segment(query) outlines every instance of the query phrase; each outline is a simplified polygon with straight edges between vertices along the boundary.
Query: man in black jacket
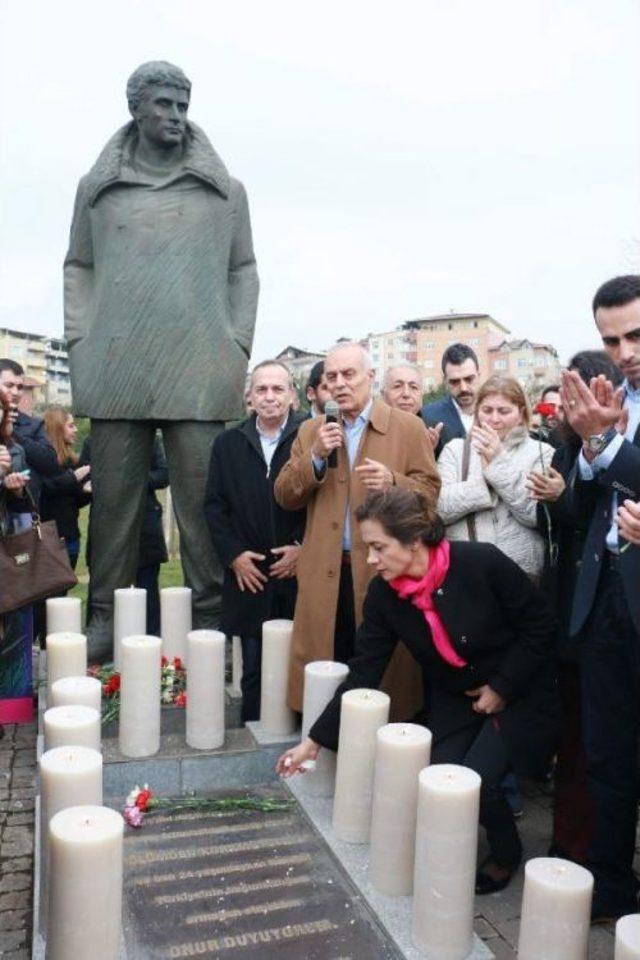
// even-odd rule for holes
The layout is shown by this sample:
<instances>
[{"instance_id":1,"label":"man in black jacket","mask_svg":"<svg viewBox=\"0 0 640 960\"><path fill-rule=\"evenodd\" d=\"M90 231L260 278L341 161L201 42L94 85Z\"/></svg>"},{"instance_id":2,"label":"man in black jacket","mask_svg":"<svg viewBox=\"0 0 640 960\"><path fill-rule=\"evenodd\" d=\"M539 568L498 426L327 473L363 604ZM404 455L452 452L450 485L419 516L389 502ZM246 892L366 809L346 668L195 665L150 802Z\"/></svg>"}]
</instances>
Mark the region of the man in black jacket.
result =
<instances>
[{"instance_id":1,"label":"man in black jacket","mask_svg":"<svg viewBox=\"0 0 640 960\"><path fill-rule=\"evenodd\" d=\"M575 515L588 518L588 529L574 596L570 632L581 637L581 674L584 738L589 792L595 808L595 823L587 854L587 865L595 876L593 920L612 919L638 910L638 881L633 871L639 776L638 749L640 737L640 548L623 538L627 505L640 500L640 276L622 276L601 285L593 301L593 314L606 351L626 379L617 391L604 376L592 379L589 388L573 370L563 372L561 395L566 418L582 441L569 486Z\"/></svg>"},{"instance_id":2,"label":"man in black jacket","mask_svg":"<svg viewBox=\"0 0 640 960\"><path fill-rule=\"evenodd\" d=\"M32 417L18 410L18 405L24 389L24 371L21 365L9 358L0 358L0 387L8 399L12 409L13 431L13 439L24 449L28 468L31 472L29 484L29 489L34 499L38 504L42 485L42 477L55 477L63 471L58 461L56 454L45 433L44 422L41 418Z\"/></svg>"},{"instance_id":3,"label":"man in black jacket","mask_svg":"<svg viewBox=\"0 0 640 960\"><path fill-rule=\"evenodd\" d=\"M453 438L465 438L472 425L475 405L475 399L481 383L477 356L471 347L462 343L450 344L444 352L441 359L443 380L447 393L446 397L425 405L422 409L421 415L427 427L437 459L446 444Z\"/></svg>"},{"instance_id":4,"label":"man in black jacket","mask_svg":"<svg viewBox=\"0 0 640 960\"><path fill-rule=\"evenodd\" d=\"M261 650L261 629L263 621L275 618L293 619L297 587L296 564L304 529L305 511L287 511L277 506L273 493L273 486L280 470L289 458L291 445L305 416L291 412L294 384L288 369L278 361L264 361L253 370L248 395L253 413L247 420L217 436L212 452L204 509L215 548L225 569L222 597L222 626L227 635L240 634L243 654L242 699L242 721L258 719L260 714Z\"/></svg>"}]
</instances>

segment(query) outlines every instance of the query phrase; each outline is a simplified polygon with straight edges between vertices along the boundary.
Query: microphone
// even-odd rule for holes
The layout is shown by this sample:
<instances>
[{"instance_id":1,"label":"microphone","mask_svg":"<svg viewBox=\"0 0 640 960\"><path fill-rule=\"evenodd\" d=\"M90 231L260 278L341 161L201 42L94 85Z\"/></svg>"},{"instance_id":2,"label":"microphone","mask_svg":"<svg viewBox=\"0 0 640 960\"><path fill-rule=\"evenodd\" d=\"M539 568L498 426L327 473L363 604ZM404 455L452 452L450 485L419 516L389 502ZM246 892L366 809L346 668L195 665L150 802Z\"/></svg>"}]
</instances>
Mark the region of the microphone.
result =
<instances>
[{"instance_id":1,"label":"microphone","mask_svg":"<svg viewBox=\"0 0 640 960\"><path fill-rule=\"evenodd\" d=\"M338 423L340 420L340 411L338 403L334 400L328 400L325 405L325 413L326 423ZM337 468L337 449L333 449L330 453L327 459L327 464L329 468Z\"/></svg>"}]
</instances>

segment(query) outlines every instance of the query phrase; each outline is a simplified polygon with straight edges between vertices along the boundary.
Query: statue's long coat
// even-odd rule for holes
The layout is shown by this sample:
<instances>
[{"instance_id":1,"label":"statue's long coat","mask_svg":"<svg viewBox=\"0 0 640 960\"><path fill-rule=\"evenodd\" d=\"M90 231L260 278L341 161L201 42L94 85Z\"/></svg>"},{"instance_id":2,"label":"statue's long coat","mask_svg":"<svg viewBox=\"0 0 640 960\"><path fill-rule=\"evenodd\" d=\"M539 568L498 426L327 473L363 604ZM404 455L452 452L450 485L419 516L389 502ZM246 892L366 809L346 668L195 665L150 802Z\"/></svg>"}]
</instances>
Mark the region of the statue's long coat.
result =
<instances>
[{"instance_id":1,"label":"statue's long coat","mask_svg":"<svg viewBox=\"0 0 640 960\"><path fill-rule=\"evenodd\" d=\"M242 184L231 177L203 132L189 121L181 163L161 185L143 186L127 173L138 133L131 122L112 136L89 173L79 183L65 268L65 335L69 344L74 409L80 415L105 419L231 420L241 415L242 394L254 330L259 288L246 195Z\"/></svg>"}]
</instances>

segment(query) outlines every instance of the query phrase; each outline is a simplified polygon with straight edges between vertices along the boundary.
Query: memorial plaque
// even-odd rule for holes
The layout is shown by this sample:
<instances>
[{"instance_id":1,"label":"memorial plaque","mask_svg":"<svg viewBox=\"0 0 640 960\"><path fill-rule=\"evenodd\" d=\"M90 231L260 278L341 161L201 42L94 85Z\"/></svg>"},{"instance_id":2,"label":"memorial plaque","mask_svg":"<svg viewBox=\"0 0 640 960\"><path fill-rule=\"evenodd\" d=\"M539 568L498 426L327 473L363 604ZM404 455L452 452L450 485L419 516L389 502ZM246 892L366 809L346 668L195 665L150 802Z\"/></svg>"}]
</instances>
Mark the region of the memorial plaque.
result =
<instances>
[{"instance_id":1,"label":"memorial plaque","mask_svg":"<svg viewBox=\"0 0 640 960\"><path fill-rule=\"evenodd\" d=\"M125 936L128 959L206 957L223 960L375 960L397 960L399 953L300 809L295 804L289 810L271 813L248 811L205 813L190 811L146 817L142 830L127 829L125 841ZM262 795L290 799L280 785L260 789ZM224 790L225 797L241 792Z\"/></svg>"}]
</instances>

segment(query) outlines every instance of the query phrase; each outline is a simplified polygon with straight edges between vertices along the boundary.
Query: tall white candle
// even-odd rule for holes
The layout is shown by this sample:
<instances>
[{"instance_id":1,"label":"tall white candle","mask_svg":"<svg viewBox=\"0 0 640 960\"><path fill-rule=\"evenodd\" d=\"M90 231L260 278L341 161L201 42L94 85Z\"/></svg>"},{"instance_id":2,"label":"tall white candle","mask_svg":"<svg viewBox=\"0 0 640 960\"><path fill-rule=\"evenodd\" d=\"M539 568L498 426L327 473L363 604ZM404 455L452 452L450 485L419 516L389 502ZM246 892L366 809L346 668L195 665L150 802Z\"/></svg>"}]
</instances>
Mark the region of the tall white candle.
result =
<instances>
[{"instance_id":1,"label":"tall white candle","mask_svg":"<svg viewBox=\"0 0 640 960\"><path fill-rule=\"evenodd\" d=\"M69 960L76 957L89 957L93 960L118 960L120 950L123 871L123 817L114 810L102 806L84 805L64 809L53 816L49 825L50 874L46 954L47 960Z\"/></svg>"},{"instance_id":2,"label":"tall white candle","mask_svg":"<svg viewBox=\"0 0 640 960\"><path fill-rule=\"evenodd\" d=\"M304 674L304 684L302 734L303 739L307 737L311 728L333 696L339 685L347 678L350 669L344 664L332 661L317 661L306 664ZM313 769L304 774L303 787L310 795L328 797L332 796L335 788L336 755L332 750L321 749Z\"/></svg>"},{"instance_id":3,"label":"tall white candle","mask_svg":"<svg viewBox=\"0 0 640 960\"><path fill-rule=\"evenodd\" d=\"M287 690L293 622L288 620L271 620L263 623L262 628L261 695L260 723L265 732L277 736L289 736L295 731L295 715L287 704Z\"/></svg>"},{"instance_id":4,"label":"tall white candle","mask_svg":"<svg viewBox=\"0 0 640 960\"><path fill-rule=\"evenodd\" d=\"M471 951L473 940L473 926L479 804L481 779L477 773L465 767L448 764L429 766L419 773L417 829L416 836L412 936L414 944L423 952L426 960L464 960Z\"/></svg>"},{"instance_id":5,"label":"tall white candle","mask_svg":"<svg viewBox=\"0 0 640 960\"><path fill-rule=\"evenodd\" d=\"M64 631L63 632L47 634L46 641L48 694L51 695L52 684L61 677L86 675L87 669L87 643L86 636L80 633Z\"/></svg>"},{"instance_id":6,"label":"tall white candle","mask_svg":"<svg viewBox=\"0 0 640 960\"><path fill-rule=\"evenodd\" d=\"M161 668L162 642L160 638L149 636L132 636L121 639L121 658L122 662L120 696L119 739L120 750L125 756L140 757L152 755L158 751L160 744L161 706Z\"/></svg>"},{"instance_id":7,"label":"tall white candle","mask_svg":"<svg viewBox=\"0 0 640 960\"><path fill-rule=\"evenodd\" d=\"M370 881L375 889L389 896L411 895L413 885L419 772L429 764L432 736L425 727L407 723L393 723L381 727L377 732L369 869Z\"/></svg>"},{"instance_id":8,"label":"tall white candle","mask_svg":"<svg viewBox=\"0 0 640 960\"><path fill-rule=\"evenodd\" d=\"M219 631L209 630L190 631L187 637L187 693L186 716L186 741L189 746L199 749L214 749L223 745L225 733L224 701L225 689L225 635Z\"/></svg>"},{"instance_id":9,"label":"tall white candle","mask_svg":"<svg viewBox=\"0 0 640 960\"><path fill-rule=\"evenodd\" d=\"M542 857L529 860L526 864L518 949L519 960L587 960L593 882L593 876L588 870L572 862L557 858Z\"/></svg>"},{"instance_id":10,"label":"tall white candle","mask_svg":"<svg viewBox=\"0 0 640 960\"><path fill-rule=\"evenodd\" d=\"M341 703L341 713L333 811L333 830L338 839L353 843L368 843L371 820L377 730L388 721L390 697L379 690L355 689L343 693Z\"/></svg>"},{"instance_id":11,"label":"tall white candle","mask_svg":"<svg viewBox=\"0 0 640 960\"><path fill-rule=\"evenodd\" d=\"M137 588L132 586L128 588L122 588L114 590L114 667L119 672L121 668L121 661L120 646L123 636L145 635L147 631L146 614L147 593L145 589Z\"/></svg>"},{"instance_id":12,"label":"tall white candle","mask_svg":"<svg viewBox=\"0 0 640 960\"><path fill-rule=\"evenodd\" d=\"M82 633L82 607L80 598L68 597L58 597L46 599L46 634L65 632Z\"/></svg>"},{"instance_id":13,"label":"tall white candle","mask_svg":"<svg viewBox=\"0 0 640 960\"><path fill-rule=\"evenodd\" d=\"M614 960L640 960L640 913L623 916L617 921L615 931L615 949Z\"/></svg>"},{"instance_id":14,"label":"tall white candle","mask_svg":"<svg viewBox=\"0 0 640 960\"><path fill-rule=\"evenodd\" d=\"M56 680L51 687L51 706L81 705L91 707L100 712L101 708L102 685L97 678L88 676L68 676Z\"/></svg>"},{"instance_id":15,"label":"tall white candle","mask_svg":"<svg viewBox=\"0 0 640 960\"><path fill-rule=\"evenodd\" d=\"M39 762L40 784L40 926L44 931L47 911L46 884L49 869L47 844L49 822L52 816L63 809L80 804L102 805L102 774L103 770L102 755L96 750L80 746L66 746L54 748L43 753Z\"/></svg>"},{"instance_id":16,"label":"tall white candle","mask_svg":"<svg viewBox=\"0 0 640 960\"><path fill-rule=\"evenodd\" d=\"M186 662L187 642L187 634L192 630L192 592L190 588L184 587L167 587L160 590L162 651L165 656L171 661L177 656Z\"/></svg>"},{"instance_id":17,"label":"tall white candle","mask_svg":"<svg viewBox=\"0 0 640 960\"><path fill-rule=\"evenodd\" d=\"M80 705L55 706L46 710L43 717L44 727L44 746L45 752L57 747L74 746L84 746L100 751L101 747L101 717L99 711L91 707Z\"/></svg>"},{"instance_id":18,"label":"tall white candle","mask_svg":"<svg viewBox=\"0 0 640 960\"><path fill-rule=\"evenodd\" d=\"M241 695L241 684L243 668L241 640L239 636L233 636L232 641L232 684L231 682L232 692L236 695Z\"/></svg>"}]
</instances>

